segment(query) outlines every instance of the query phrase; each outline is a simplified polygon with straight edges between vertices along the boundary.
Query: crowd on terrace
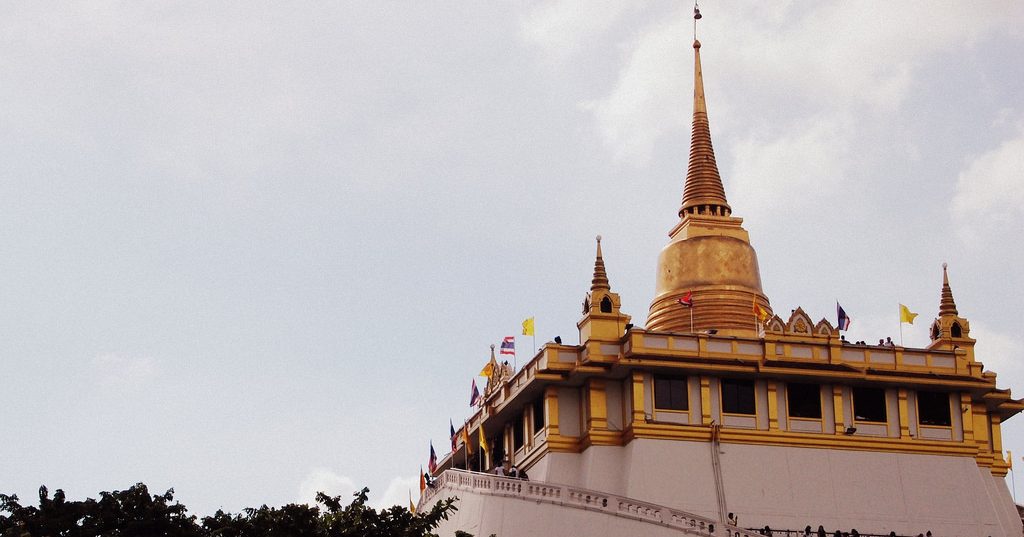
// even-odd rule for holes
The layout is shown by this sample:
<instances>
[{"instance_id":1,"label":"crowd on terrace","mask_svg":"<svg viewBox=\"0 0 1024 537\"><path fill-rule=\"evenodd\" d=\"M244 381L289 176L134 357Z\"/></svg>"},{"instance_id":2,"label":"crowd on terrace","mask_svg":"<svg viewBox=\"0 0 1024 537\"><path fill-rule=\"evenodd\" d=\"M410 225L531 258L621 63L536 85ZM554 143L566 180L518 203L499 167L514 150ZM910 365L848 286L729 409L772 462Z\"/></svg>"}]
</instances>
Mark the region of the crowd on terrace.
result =
<instances>
[{"instance_id":1,"label":"crowd on terrace","mask_svg":"<svg viewBox=\"0 0 1024 537\"><path fill-rule=\"evenodd\" d=\"M818 525L817 530L812 530L812 526L808 525L802 530L780 529L772 529L767 525L762 528L747 528L747 531L770 537L915 537L911 535L899 535L894 530L886 534L865 533L861 533L856 529L852 529L848 531L837 529L831 532L827 531L823 525ZM924 533L917 533L916 537L932 537L932 532L928 530ZM733 513L729 513L729 522L734 525L737 523L736 517Z\"/></svg>"}]
</instances>

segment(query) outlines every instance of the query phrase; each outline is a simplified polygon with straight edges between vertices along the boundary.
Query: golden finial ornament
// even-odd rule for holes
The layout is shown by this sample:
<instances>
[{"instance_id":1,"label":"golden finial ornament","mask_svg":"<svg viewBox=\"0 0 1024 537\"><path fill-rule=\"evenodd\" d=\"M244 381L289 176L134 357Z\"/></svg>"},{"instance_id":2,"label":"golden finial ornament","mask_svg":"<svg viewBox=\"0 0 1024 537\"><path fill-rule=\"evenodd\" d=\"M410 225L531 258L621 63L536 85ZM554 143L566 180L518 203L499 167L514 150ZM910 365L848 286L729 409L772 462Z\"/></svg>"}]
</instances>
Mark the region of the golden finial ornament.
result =
<instances>
[{"instance_id":1,"label":"golden finial ornament","mask_svg":"<svg viewBox=\"0 0 1024 537\"><path fill-rule=\"evenodd\" d=\"M957 316L958 312L949 283L947 267L946 263L942 263L943 273L943 282L941 294L939 315L941 316L950 315Z\"/></svg>"},{"instance_id":2,"label":"golden finial ornament","mask_svg":"<svg viewBox=\"0 0 1024 537\"><path fill-rule=\"evenodd\" d=\"M602 237L599 235L596 236L597 247L591 291L603 290L606 291L610 290L610 285L602 255L601 244Z\"/></svg>"}]
</instances>

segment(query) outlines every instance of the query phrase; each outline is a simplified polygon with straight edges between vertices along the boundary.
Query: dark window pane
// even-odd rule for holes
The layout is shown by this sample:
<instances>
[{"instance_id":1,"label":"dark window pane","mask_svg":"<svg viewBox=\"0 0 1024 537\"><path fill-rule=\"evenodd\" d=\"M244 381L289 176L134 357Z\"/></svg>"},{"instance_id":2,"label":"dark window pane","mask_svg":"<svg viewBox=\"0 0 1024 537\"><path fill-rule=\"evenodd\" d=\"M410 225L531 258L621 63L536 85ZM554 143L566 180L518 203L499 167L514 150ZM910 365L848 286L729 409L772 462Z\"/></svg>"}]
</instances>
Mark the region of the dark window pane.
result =
<instances>
[{"instance_id":1,"label":"dark window pane","mask_svg":"<svg viewBox=\"0 0 1024 537\"><path fill-rule=\"evenodd\" d=\"M949 394L944 392L926 392L922 391L917 393L919 424L926 425L951 426L951 422L950 401Z\"/></svg>"},{"instance_id":2,"label":"dark window pane","mask_svg":"<svg viewBox=\"0 0 1024 537\"><path fill-rule=\"evenodd\" d=\"M688 395L687 382L685 378L668 377L656 376L654 378L655 408L666 410L688 410Z\"/></svg>"},{"instance_id":3,"label":"dark window pane","mask_svg":"<svg viewBox=\"0 0 1024 537\"><path fill-rule=\"evenodd\" d=\"M821 409L820 386L816 384L787 384L788 413L792 417L821 419Z\"/></svg>"},{"instance_id":4,"label":"dark window pane","mask_svg":"<svg viewBox=\"0 0 1024 537\"><path fill-rule=\"evenodd\" d=\"M533 432L536 433L540 431L544 426L544 398L542 395L533 402Z\"/></svg>"},{"instance_id":5,"label":"dark window pane","mask_svg":"<svg viewBox=\"0 0 1024 537\"><path fill-rule=\"evenodd\" d=\"M523 417L520 415L515 421L513 427L513 435L514 449L517 450L523 446L524 438L524 424Z\"/></svg>"},{"instance_id":6,"label":"dark window pane","mask_svg":"<svg viewBox=\"0 0 1024 537\"><path fill-rule=\"evenodd\" d=\"M853 388L853 406L855 419L860 421L877 422L887 422L887 417L885 395L885 391L880 388Z\"/></svg>"},{"instance_id":7,"label":"dark window pane","mask_svg":"<svg viewBox=\"0 0 1024 537\"><path fill-rule=\"evenodd\" d=\"M756 409L753 381L743 380L723 379L721 383L722 395L722 410L726 413L755 415Z\"/></svg>"}]
</instances>

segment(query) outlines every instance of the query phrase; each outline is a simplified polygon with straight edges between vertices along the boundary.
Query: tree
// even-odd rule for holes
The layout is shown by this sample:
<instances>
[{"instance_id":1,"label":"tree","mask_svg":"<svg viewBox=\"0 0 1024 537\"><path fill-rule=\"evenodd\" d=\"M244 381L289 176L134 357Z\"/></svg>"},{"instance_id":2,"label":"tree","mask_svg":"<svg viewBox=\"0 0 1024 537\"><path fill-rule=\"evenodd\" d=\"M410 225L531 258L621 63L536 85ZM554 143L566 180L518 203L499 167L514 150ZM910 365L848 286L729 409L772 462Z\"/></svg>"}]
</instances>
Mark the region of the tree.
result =
<instances>
[{"instance_id":1,"label":"tree","mask_svg":"<svg viewBox=\"0 0 1024 537\"><path fill-rule=\"evenodd\" d=\"M197 516L188 514L186 506L174 500L173 488L160 495L151 495L143 482L123 491L101 492L98 500L68 501L63 491L58 489L51 498L45 485L39 489L39 507L21 505L17 496L0 494L0 537L320 537L437 537L431 532L456 509L454 497L439 501L428 510L415 514L400 506L377 510L367 505L368 488L355 493L351 503L344 505L341 497L317 493L316 505L290 504L277 508L265 506L244 509L240 514L230 514L221 510L197 523ZM473 537L463 532L457 532L458 537Z\"/></svg>"}]
</instances>

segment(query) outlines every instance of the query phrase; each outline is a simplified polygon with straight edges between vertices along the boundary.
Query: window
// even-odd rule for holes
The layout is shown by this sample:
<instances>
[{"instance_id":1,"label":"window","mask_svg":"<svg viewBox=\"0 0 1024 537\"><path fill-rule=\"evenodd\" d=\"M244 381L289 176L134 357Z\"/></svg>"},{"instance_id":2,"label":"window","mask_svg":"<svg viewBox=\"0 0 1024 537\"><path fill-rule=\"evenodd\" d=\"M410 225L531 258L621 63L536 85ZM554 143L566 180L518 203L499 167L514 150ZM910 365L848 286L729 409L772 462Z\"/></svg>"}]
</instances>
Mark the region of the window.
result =
<instances>
[{"instance_id":1,"label":"window","mask_svg":"<svg viewBox=\"0 0 1024 537\"><path fill-rule=\"evenodd\" d=\"M612 313L612 302L609 297L605 296L601 301L600 306L600 311L603 313Z\"/></svg>"},{"instance_id":2,"label":"window","mask_svg":"<svg viewBox=\"0 0 1024 537\"><path fill-rule=\"evenodd\" d=\"M756 414L756 408L753 381L747 380L724 379L721 381L722 403L722 411L726 413L752 415Z\"/></svg>"},{"instance_id":3,"label":"window","mask_svg":"<svg viewBox=\"0 0 1024 537\"><path fill-rule=\"evenodd\" d=\"M880 388L853 388L853 407L855 420L870 422L887 422L886 402L885 391Z\"/></svg>"},{"instance_id":4,"label":"window","mask_svg":"<svg viewBox=\"0 0 1024 537\"><path fill-rule=\"evenodd\" d=\"M665 377L655 375L654 381L655 409L684 411L688 410L688 392L687 381L685 377Z\"/></svg>"},{"instance_id":5,"label":"window","mask_svg":"<svg viewBox=\"0 0 1024 537\"><path fill-rule=\"evenodd\" d=\"M514 451L524 446L524 428L525 426L523 416L521 415L514 421L513 428L513 441Z\"/></svg>"},{"instance_id":6,"label":"window","mask_svg":"<svg viewBox=\"0 0 1024 537\"><path fill-rule=\"evenodd\" d=\"M822 415L821 408L820 386L816 384L787 384L787 393L788 413L790 417L802 418L821 419Z\"/></svg>"},{"instance_id":7,"label":"window","mask_svg":"<svg viewBox=\"0 0 1024 537\"><path fill-rule=\"evenodd\" d=\"M962 337L962 328L958 322L954 322L951 327L951 337L958 338Z\"/></svg>"},{"instance_id":8,"label":"window","mask_svg":"<svg viewBox=\"0 0 1024 537\"><path fill-rule=\"evenodd\" d=\"M917 393L918 417L919 423L923 425L944 426L951 426L951 415L949 394L944 392L932 392L922 391Z\"/></svg>"},{"instance_id":9,"label":"window","mask_svg":"<svg viewBox=\"0 0 1024 537\"><path fill-rule=\"evenodd\" d=\"M544 420L544 397L542 396L533 401L533 433L535 434L541 430L542 430L545 425Z\"/></svg>"}]
</instances>

